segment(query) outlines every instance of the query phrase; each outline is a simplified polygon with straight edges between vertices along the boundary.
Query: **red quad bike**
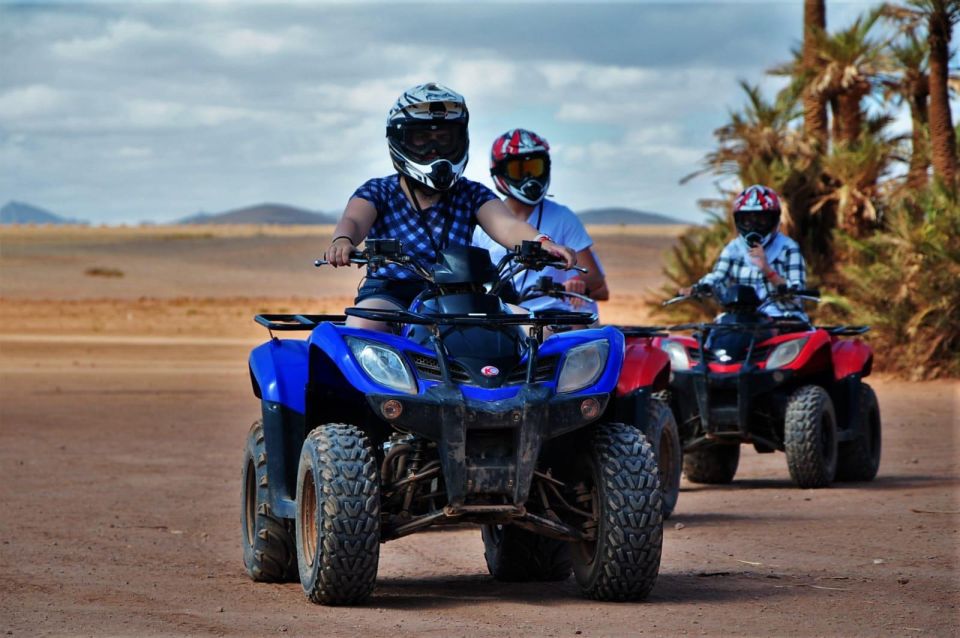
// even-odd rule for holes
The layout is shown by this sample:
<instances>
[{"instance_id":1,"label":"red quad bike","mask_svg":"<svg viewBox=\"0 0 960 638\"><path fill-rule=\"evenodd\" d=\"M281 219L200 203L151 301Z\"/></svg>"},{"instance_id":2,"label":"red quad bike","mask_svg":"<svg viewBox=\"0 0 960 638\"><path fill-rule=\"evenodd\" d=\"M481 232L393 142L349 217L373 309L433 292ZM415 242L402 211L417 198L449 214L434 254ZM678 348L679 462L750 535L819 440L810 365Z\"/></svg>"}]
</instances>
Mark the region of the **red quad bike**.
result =
<instances>
[{"instance_id":1,"label":"red quad bike","mask_svg":"<svg viewBox=\"0 0 960 638\"><path fill-rule=\"evenodd\" d=\"M691 482L720 484L732 482L739 462L740 444L749 443L761 454L784 450L791 477L800 488L826 487L833 481L870 481L879 469L881 446L881 418L875 393L862 379L871 373L873 349L856 337L870 329L865 326L812 326L800 319L768 317L762 309L774 301L799 299L819 301L818 291L781 288L762 303L751 286L733 285L717 296L724 311L714 322L671 326L672 331L693 330L693 336L656 337L653 342L670 356L672 372L668 398L678 421L683 445L683 471ZM698 299L714 295L709 287L697 286L691 296ZM678 297L667 301L665 305L691 298Z\"/></svg>"},{"instance_id":2,"label":"red quad bike","mask_svg":"<svg viewBox=\"0 0 960 638\"><path fill-rule=\"evenodd\" d=\"M682 461L682 451L677 424L666 398L670 375L670 357L656 344L655 339L667 337L662 326L613 326L623 333L625 340L625 355L613 403L613 418L618 422L632 424L643 432L653 449L657 462L662 498L661 506L664 520L669 518L676 506L679 497ZM589 297L567 291L549 276L541 276L520 301L542 296L576 298L593 303Z\"/></svg>"}]
</instances>

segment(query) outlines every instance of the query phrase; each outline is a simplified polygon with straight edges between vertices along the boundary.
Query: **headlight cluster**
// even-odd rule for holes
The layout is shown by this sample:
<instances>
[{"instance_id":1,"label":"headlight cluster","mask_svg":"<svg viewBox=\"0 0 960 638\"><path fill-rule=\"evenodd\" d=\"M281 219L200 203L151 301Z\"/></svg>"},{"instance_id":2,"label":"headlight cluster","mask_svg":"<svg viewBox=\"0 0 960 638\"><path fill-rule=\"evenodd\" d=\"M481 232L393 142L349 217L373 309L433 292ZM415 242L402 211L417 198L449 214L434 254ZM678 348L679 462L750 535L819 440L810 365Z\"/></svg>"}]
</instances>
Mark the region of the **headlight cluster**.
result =
<instances>
[{"instance_id":1,"label":"headlight cluster","mask_svg":"<svg viewBox=\"0 0 960 638\"><path fill-rule=\"evenodd\" d=\"M575 347L567 352L559 377L557 389L557 393L565 393L577 391L595 383L605 369L609 353L609 342L605 339L591 341Z\"/></svg>"},{"instance_id":2,"label":"headlight cluster","mask_svg":"<svg viewBox=\"0 0 960 638\"><path fill-rule=\"evenodd\" d=\"M779 344L771 353L766 362L766 369L774 369L783 367L793 362L800 353L807 342L808 338L803 338L795 339Z\"/></svg>"},{"instance_id":3,"label":"headlight cluster","mask_svg":"<svg viewBox=\"0 0 960 638\"><path fill-rule=\"evenodd\" d=\"M374 381L394 389L411 394L416 394L417 388L414 376L400 354L395 350L384 345L348 336L346 340L353 354L363 369Z\"/></svg>"}]
</instances>

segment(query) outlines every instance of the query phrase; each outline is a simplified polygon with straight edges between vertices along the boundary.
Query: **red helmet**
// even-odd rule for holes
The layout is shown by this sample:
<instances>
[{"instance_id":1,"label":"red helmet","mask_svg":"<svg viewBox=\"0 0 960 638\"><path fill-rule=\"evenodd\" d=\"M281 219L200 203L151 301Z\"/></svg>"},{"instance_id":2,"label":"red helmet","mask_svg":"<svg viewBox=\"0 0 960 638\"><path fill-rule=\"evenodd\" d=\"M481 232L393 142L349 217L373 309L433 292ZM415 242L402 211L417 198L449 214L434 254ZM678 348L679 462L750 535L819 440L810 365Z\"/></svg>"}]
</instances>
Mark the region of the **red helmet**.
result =
<instances>
[{"instance_id":1,"label":"red helmet","mask_svg":"<svg viewBox=\"0 0 960 638\"><path fill-rule=\"evenodd\" d=\"M549 145L545 139L530 131L522 129L512 129L497 138L492 145L490 170L491 176L497 189L506 196L514 198L529 205L538 204L546 195L550 180L550 168Z\"/></svg>"},{"instance_id":2,"label":"red helmet","mask_svg":"<svg viewBox=\"0 0 960 638\"><path fill-rule=\"evenodd\" d=\"M733 205L734 222L739 233L751 246L766 244L779 225L781 210L780 199L776 192L769 188L761 185L753 185L748 187L735 198Z\"/></svg>"}]
</instances>

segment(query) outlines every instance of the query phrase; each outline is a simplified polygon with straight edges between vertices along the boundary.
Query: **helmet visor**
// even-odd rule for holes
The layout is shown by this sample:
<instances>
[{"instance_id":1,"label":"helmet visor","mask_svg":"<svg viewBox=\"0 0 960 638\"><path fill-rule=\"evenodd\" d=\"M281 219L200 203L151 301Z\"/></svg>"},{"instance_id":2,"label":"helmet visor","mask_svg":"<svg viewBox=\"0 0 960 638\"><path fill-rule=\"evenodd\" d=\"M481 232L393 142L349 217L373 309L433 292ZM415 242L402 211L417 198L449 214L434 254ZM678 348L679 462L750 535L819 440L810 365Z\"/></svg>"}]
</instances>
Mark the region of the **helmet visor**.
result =
<instances>
[{"instance_id":1,"label":"helmet visor","mask_svg":"<svg viewBox=\"0 0 960 638\"><path fill-rule=\"evenodd\" d=\"M439 159L454 159L463 148L465 137L463 124L451 122L426 122L407 124L402 128L400 141L406 154L412 159L420 163L424 163Z\"/></svg>"},{"instance_id":2,"label":"helmet visor","mask_svg":"<svg viewBox=\"0 0 960 638\"><path fill-rule=\"evenodd\" d=\"M737 229L743 234L754 232L764 235L769 234L775 228L779 215L771 211L738 211L735 215Z\"/></svg>"},{"instance_id":3,"label":"helmet visor","mask_svg":"<svg viewBox=\"0 0 960 638\"><path fill-rule=\"evenodd\" d=\"M520 158L508 160L505 164L504 171L507 177L511 180L517 181L526 177L541 178L546 174L547 166L545 159L542 157L535 157L531 158Z\"/></svg>"}]
</instances>

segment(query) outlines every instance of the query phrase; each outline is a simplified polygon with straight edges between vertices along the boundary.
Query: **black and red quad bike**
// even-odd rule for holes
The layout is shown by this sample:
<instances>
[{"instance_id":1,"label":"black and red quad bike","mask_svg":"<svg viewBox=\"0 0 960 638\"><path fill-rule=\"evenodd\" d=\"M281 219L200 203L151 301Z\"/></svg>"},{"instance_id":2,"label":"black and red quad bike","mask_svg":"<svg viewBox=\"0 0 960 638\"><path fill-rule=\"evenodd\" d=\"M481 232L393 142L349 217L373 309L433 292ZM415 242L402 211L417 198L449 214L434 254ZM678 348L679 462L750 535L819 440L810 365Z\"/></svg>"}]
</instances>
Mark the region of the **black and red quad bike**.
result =
<instances>
[{"instance_id":1,"label":"black and red quad bike","mask_svg":"<svg viewBox=\"0 0 960 638\"><path fill-rule=\"evenodd\" d=\"M624 334L625 352L620 375L611 407L612 417L616 422L630 424L642 431L654 450L662 496L661 506L664 520L669 518L677 504L680 489L682 452L677 424L666 398L670 374L670 357L654 343L654 339L668 336L662 326L618 326L613 326ZM532 287L527 290L519 302L543 296L565 299L576 298L591 304L594 300L586 296L566 291L563 286L548 276L540 276ZM573 329L575 326L559 326L554 329Z\"/></svg>"},{"instance_id":2,"label":"black and red quad bike","mask_svg":"<svg viewBox=\"0 0 960 638\"><path fill-rule=\"evenodd\" d=\"M762 302L753 287L736 285L715 292L704 286L695 287L692 296L670 299L665 305L692 298L716 297L724 311L714 322L673 325L671 331L693 330L692 336L674 335L653 340L670 358L672 371L668 399L676 416L684 452L683 469L689 481L700 483L730 483L736 474L742 444L752 444L758 453L785 452L791 477L800 488L826 487L833 481L870 481L879 469L881 446L881 420L876 394L862 379L871 373L873 351L857 337L870 329L865 326L813 326L800 319L769 317L762 309L776 301L819 300L818 291L782 288Z\"/></svg>"}]
</instances>

